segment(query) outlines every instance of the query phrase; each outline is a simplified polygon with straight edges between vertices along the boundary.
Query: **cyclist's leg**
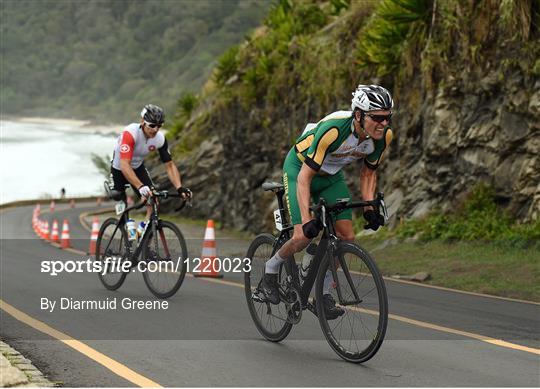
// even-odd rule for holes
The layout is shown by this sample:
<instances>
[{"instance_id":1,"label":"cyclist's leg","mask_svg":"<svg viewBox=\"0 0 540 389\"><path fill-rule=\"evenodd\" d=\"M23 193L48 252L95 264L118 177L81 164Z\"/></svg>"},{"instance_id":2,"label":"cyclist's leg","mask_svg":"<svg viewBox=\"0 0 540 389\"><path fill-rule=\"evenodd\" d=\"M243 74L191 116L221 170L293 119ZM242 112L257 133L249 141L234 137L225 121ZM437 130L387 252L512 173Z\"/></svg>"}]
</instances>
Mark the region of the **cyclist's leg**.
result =
<instances>
[{"instance_id":1,"label":"cyclist's leg","mask_svg":"<svg viewBox=\"0 0 540 389\"><path fill-rule=\"evenodd\" d=\"M292 258L294 254L306 248L310 241L303 233L301 215L296 193L297 193L297 177L302 164L293 152L294 148L289 154L284 165L284 181L286 201L293 226L294 226L293 235L291 239L285 243L271 260L269 268L270 273L274 272L279 268L279 264L287 258ZM332 196L324 196L330 198L330 202L335 202L336 198L348 196L348 189L344 182L342 175L338 177L334 176L317 176L313 177L310 188L312 198L318 201L322 193L326 193ZM352 212L350 212L349 220L352 218ZM348 218L345 214L342 218ZM337 187L333 191L332 187Z\"/></svg>"},{"instance_id":2,"label":"cyclist's leg","mask_svg":"<svg viewBox=\"0 0 540 389\"><path fill-rule=\"evenodd\" d=\"M341 171L336 174L328 178L328 185L317 192L314 196L314 201L317 202L322 197L327 201L329 205L336 203L338 199L350 198L350 193L347 185L345 181L344 175ZM352 222L352 209L347 209L338 214L335 220L336 235L342 240L347 241L353 241L355 238Z\"/></svg>"},{"instance_id":3,"label":"cyclist's leg","mask_svg":"<svg viewBox=\"0 0 540 389\"><path fill-rule=\"evenodd\" d=\"M111 171L112 181L113 179L114 190L115 190L122 193L121 200L125 203L127 204L127 197L125 191L126 187L129 183L121 171L111 166Z\"/></svg>"},{"instance_id":4,"label":"cyclist's leg","mask_svg":"<svg viewBox=\"0 0 540 389\"><path fill-rule=\"evenodd\" d=\"M263 291L269 301L274 304L278 304L280 300L278 288L278 275L280 267L286 260L292 259L295 253L300 251L309 245L309 240L303 234L299 207L296 197L297 177L302 164L295 155L293 147L284 162L283 173L283 179L285 190L285 198L293 226L293 236L265 263L265 273L261 285Z\"/></svg>"},{"instance_id":5,"label":"cyclist's leg","mask_svg":"<svg viewBox=\"0 0 540 389\"><path fill-rule=\"evenodd\" d=\"M292 224L294 226L292 238L281 247L273 258L281 262L288 258L292 258L294 254L304 249L309 244L309 240L304 235L302 229L302 223L300 210L297 199L297 178L303 162L298 159L292 147L284 163L283 172L283 179L285 190L285 198ZM276 263L274 269L280 265Z\"/></svg>"},{"instance_id":6,"label":"cyclist's leg","mask_svg":"<svg viewBox=\"0 0 540 389\"><path fill-rule=\"evenodd\" d=\"M328 179L330 184L316 194L315 202L321 197L325 199L330 205L336 203L338 199L350 198L350 193L345 181L343 173L340 172ZM335 302L331 294L331 290L334 286L334 281L331 270L327 270L324 280L323 287L324 306L326 311L326 315L329 320L335 319L344 313L343 308L335 306ZM335 220L336 235L342 240L349 241L353 241L355 237L352 222L352 210L348 209L336 215ZM339 268L339 261L335 257L335 266Z\"/></svg>"},{"instance_id":7,"label":"cyclist's leg","mask_svg":"<svg viewBox=\"0 0 540 389\"><path fill-rule=\"evenodd\" d=\"M152 188L155 186L154 185L147 170L143 164L137 168L133 170L137 176L142 183L147 186ZM148 220L149 219L152 212L152 206L147 204L146 209L146 218L144 219ZM134 191L137 195L139 199L142 197L138 189L131 185Z\"/></svg>"}]
</instances>

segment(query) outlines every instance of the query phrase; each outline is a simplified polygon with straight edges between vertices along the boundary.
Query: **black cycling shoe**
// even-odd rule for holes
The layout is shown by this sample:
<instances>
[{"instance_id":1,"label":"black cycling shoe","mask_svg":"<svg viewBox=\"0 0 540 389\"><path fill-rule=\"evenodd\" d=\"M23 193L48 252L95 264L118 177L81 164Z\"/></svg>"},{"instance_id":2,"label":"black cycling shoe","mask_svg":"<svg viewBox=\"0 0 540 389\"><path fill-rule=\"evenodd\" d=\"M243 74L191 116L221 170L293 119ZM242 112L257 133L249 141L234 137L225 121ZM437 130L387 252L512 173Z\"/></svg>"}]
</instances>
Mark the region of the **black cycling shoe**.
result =
<instances>
[{"instance_id":1,"label":"black cycling shoe","mask_svg":"<svg viewBox=\"0 0 540 389\"><path fill-rule=\"evenodd\" d=\"M264 274L263 278L260 284L260 288L267 300L269 302L276 305L280 303L280 299L278 285L278 274Z\"/></svg>"},{"instance_id":2,"label":"black cycling shoe","mask_svg":"<svg viewBox=\"0 0 540 389\"><path fill-rule=\"evenodd\" d=\"M329 320L333 320L339 317L345 313L345 310L341 307L336 306L336 303L333 297L329 294L324 294L323 297L323 303L325 314L326 319Z\"/></svg>"}]
</instances>

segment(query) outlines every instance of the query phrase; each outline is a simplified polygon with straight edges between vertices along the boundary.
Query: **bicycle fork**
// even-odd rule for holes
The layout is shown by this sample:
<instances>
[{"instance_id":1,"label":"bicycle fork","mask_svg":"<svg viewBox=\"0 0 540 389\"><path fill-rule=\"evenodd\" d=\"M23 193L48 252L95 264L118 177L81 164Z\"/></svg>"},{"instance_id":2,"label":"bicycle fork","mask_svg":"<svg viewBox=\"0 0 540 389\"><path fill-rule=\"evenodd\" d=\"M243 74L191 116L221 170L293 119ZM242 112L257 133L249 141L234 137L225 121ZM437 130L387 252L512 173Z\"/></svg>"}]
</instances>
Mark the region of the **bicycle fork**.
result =
<instances>
[{"instance_id":1,"label":"bicycle fork","mask_svg":"<svg viewBox=\"0 0 540 389\"><path fill-rule=\"evenodd\" d=\"M356 289L348 268L342 255L335 255L337 248L337 241L333 241L329 246L328 252L329 256L329 267L332 274L333 279L336 285L335 288L338 296L339 304L342 306L347 306L360 304L363 300L359 296ZM340 266L345 276L345 278L353 294L354 300L349 301L345 300L343 296L339 279L337 271ZM339 266L337 264L338 262Z\"/></svg>"}]
</instances>

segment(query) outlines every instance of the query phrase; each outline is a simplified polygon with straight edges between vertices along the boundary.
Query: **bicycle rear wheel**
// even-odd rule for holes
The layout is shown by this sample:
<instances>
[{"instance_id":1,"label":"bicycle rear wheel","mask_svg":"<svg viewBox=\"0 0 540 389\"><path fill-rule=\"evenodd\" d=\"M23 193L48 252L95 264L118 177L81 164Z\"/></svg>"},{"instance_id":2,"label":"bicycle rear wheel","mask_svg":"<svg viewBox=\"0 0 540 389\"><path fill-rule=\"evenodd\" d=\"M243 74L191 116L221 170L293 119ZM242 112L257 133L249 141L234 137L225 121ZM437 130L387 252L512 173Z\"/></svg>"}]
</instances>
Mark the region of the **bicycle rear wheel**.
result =
<instances>
[{"instance_id":1,"label":"bicycle rear wheel","mask_svg":"<svg viewBox=\"0 0 540 389\"><path fill-rule=\"evenodd\" d=\"M339 286L343 300L341 306L335 280L329 292L340 307L344 308L345 313L336 319L328 319L325 314L323 304L323 286L326 273L330 268L329 256L327 255L320 266L316 282L316 304L319 321L322 330L327 340L333 349L341 358L354 363L361 363L373 358L383 342L387 326L388 316L388 306L386 290L383 279L375 263L368 253L356 244L340 242L334 253L334 259L341 265L337 272ZM351 275L349 280L347 274Z\"/></svg>"},{"instance_id":2,"label":"bicycle rear wheel","mask_svg":"<svg viewBox=\"0 0 540 389\"><path fill-rule=\"evenodd\" d=\"M246 299L251 316L258 330L264 338L270 341L278 342L286 338L293 326L288 320L288 315L283 301L276 305L264 301L262 297L262 291L259 295L258 286L262 279L265 272L265 262L272 256L275 237L270 234L261 234L255 238L249 247L246 256L250 260L251 270L244 273ZM281 266L279 281L280 283L285 272L285 267Z\"/></svg>"},{"instance_id":3,"label":"bicycle rear wheel","mask_svg":"<svg viewBox=\"0 0 540 389\"><path fill-rule=\"evenodd\" d=\"M156 228L156 233L154 237L150 224L143 243L142 260L147 262L147 269L143 273L143 277L146 284L150 291L157 297L161 299L165 299L170 297L176 293L182 284L186 273L186 266L185 261L188 256L185 240L181 232L176 225L170 222L160 220Z\"/></svg>"},{"instance_id":4,"label":"bicycle rear wheel","mask_svg":"<svg viewBox=\"0 0 540 389\"><path fill-rule=\"evenodd\" d=\"M126 278L127 272L119 271L119 264L129 259L129 244L126 231L121 225L117 230L118 220L114 218L110 218L105 220L100 229L96 243L96 256L95 260L103 263L103 270L97 274L103 285L109 290L116 290L122 285ZM109 262L105 261L109 258Z\"/></svg>"}]
</instances>

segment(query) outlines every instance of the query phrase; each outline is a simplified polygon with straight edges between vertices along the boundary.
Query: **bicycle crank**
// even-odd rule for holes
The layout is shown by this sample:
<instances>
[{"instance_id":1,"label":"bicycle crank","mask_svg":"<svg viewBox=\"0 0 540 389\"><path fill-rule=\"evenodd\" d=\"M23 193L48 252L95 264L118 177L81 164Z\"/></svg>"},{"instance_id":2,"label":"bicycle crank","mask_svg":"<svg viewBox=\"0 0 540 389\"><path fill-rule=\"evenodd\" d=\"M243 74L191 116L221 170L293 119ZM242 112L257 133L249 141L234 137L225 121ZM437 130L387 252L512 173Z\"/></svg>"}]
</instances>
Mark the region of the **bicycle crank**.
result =
<instances>
[{"instance_id":1,"label":"bicycle crank","mask_svg":"<svg viewBox=\"0 0 540 389\"><path fill-rule=\"evenodd\" d=\"M300 294L295 288L292 288L287 291L286 298L284 301L287 314L287 321L292 324L296 324L300 322L302 315L302 305L301 301Z\"/></svg>"}]
</instances>

